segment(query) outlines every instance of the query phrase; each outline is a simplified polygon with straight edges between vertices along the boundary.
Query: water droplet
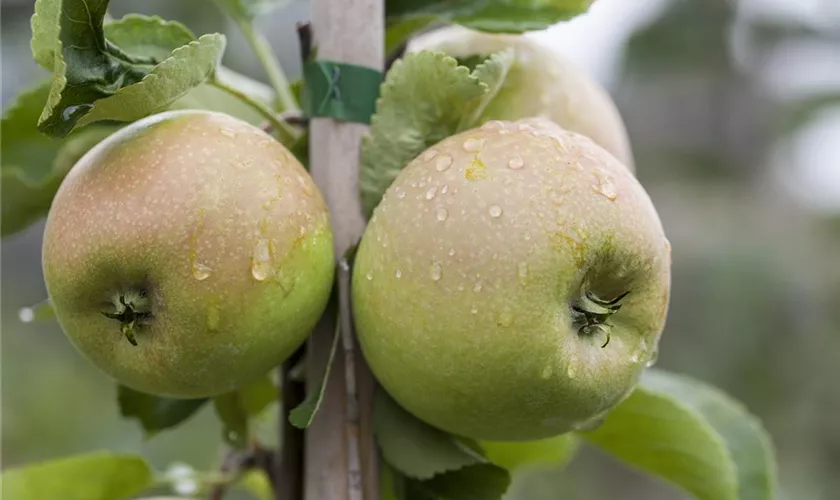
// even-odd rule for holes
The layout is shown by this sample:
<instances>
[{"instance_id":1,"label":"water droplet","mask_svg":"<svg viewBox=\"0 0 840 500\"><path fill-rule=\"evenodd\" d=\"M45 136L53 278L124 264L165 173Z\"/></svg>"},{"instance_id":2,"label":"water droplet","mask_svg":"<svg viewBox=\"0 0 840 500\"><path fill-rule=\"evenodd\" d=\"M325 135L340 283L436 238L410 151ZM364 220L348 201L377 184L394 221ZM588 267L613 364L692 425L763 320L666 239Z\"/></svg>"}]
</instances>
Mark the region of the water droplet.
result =
<instances>
[{"instance_id":1,"label":"water droplet","mask_svg":"<svg viewBox=\"0 0 840 500\"><path fill-rule=\"evenodd\" d=\"M532 236L531 232L530 231L526 231L524 235L524 238L526 241L531 240Z\"/></svg>"},{"instance_id":2,"label":"water droplet","mask_svg":"<svg viewBox=\"0 0 840 500\"><path fill-rule=\"evenodd\" d=\"M615 201L617 198L617 192L616 187L610 177L600 171L596 171L596 176L599 182L592 187L596 192L604 196L611 201Z\"/></svg>"},{"instance_id":3,"label":"water droplet","mask_svg":"<svg viewBox=\"0 0 840 500\"><path fill-rule=\"evenodd\" d=\"M566 374L567 374L568 378L573 379L576 377L577 373L577 369L575 365L575 361L573 359L569 364Z\"/></svg>"},{"instance_id":4,"label":"water droplet","mask_svg":"<svg viewBox=\"0 0 840 500\"><path fill-rule=\"evenodd\" d=\"M432 186L426 193L425 197L427 200L431 200L436 196L437 192L437 188L436 186Z\"/></svg>"},{"instance_id":5,"label":"water droplet","mask_svg":"<svg viewBox=\"0 0 840 500\"><path fill-rule=\"evenodd\" d=\"M208 304L206 320L207 329L213 331L218 330L220 322L220 309L217 303L213 302Z\"/></svg>"},{"instance_id":6,"label":"water droplet","mask_svg":"<svg viewBox=\"0 0 840 500\"><path fill-rule=\"evenodd\" d=\"M406 194L406 192L402 189L398 187L395 190L396 196L398 199L402 199L405 198Z\"/></svg>"},{"instance_id":7,"label":"water droplet","mask_svg":"<svg viewBox=\"0 0 840 500\"><path fill-rule=\"evenodd\" d=\"M485 143L485 139L481 138L470 138L465 141L462 146L465 151L474 153L479 152L483 148Z\"/></svg>"},{"instance_id":8,"label":"water droplet","mask_svg":"<svg viewBox=\"0 0 840 500\"><path fill-rule=\"evenodd\" d=\"M373 275L371 271L368 271L365 276L368 281L372 280L373 279Z\"/></svg>"},{"instance_id":9,"label":"water droplet","mask_svg":"<svg viewBox=\"0 0 840 500\"><path fill-rule=\"evenodd\" d=\"M508 310L503 310L499 315L497 319L497 324L502 327L510 327L513 321L513 314Z\"/></svg>"},{"instance_id":10,"label":"water droplet","mask_svg":"<svg viewBox=\"0 0 840 500\"><path fill-rule=\"evenodd\" d=\"M440 263L434 262L431 266L430 274L433 281L439 281L442 276L442 267Z\"/></svg>"},{"instance_id":11,"label":"water droplet","mask_svg":"<svg viewBox=\"0 0 840 500\"><path fill-rule=\"evenodd\" d=\"M422 153L421 158L422 161L429 161L435 158L440 153L435 149L428 149Z\"/></svg>"},{"instance_id":12,"label":"water droplet","mask_svg":"<svg viewBox=\"0 0 840 500\"><path fill-rule=\"evenodd\" d=\"M436 217L438 221L445 221L448 217L448 210L445 208L441 207L437 209L436 213Z\"/></svg>"},{"instance_id":13,"label":"water droplet","mask_svg":"<svg viewBox=\"0 0 840 500\"><path fill-rule=\"evenodd\" d=\"M33 308L29 307L25 307L20 309L18 315L21 322L25 323L29 323L34 321L35 316L35 312Z\"/></svg>"},{"instance_id":14,"label":"water droplet","mask_svg":"<svg viewBox=\"0 0 840 500\"><path fill-rule=\"evenodd\" d=\"M498 120L491 120L482 125L480 128L484 130L500 130L505 128L505 124Z\"/></svg>"},{"instance_id":15,"label":"water droplet","mask_svg":"<svg viewBox=\"0 0 840 500\"><path fill-rule=\"evenodd\" d=\"M446 194L448 191L448 185L444 184L441 188L440 192L442 193L440 194Z\"/></svg>"},{"instance_id":16,"label":"water droplet","mask_svg":"<svg viewBox=\"0 0 840 500\"><path fill-rule=\"evenodd\" d=\"M90 104L84 104L80 105L67 106L63 109L62 114L62 119L65 121L71 121L77 114L81 115L83 111L91 109L94 106Z\"/></svg>"},{"instance_id":17,"label":"water droplet","mask_svg":"<svg viewBox=\"0 0 840 500\"><path fill-rule=\"evenodd\" d=\"M442 155L436 160L435 165L436 170L440 172L447 170L451 166L453 162L453 158L448 155Z\"/></svg>"},{"instance_id":18,"label":"water droplet","mask_svg":"<svg viewBox=\"0 0 840 500\"><path fill-rule=\"evenodd\" d=\"M543 369L541 373L541 378L545 379L549 379L552 376L553 372L553 367L552 365L548 365L543 368Z\"/></svg>"},{"instance_id":19,"label":"water droplet","mask_svg":"<svg viewBox=\"0 0 840 500\"><path fill-rule=\"evenodd\" d=\"M478 313L478 309L477 306L472 306L470 311L472 315L473 314L477 314Z\"/></svg>"},{"instance_id":20,"label":"water droplet","mask_svg":"<svg viewBox=\"0 0 840 500\"><path fill-rule=\"evenodd\" d=\"M498 205L491 205L489 208L489 213L491 217L496 218L500 217L501 216L503 212L502 208Z\"/></svg>"},{"instance_id":21,"label":"water droplet","mask_svg":"<svg viewBox=\"0 0 840 500\"><path fill-rule=\"evenodd\" d=\"M450 256L454 256L456 252L457 251L453 248L450 248L448 252L449 257Z\"/></svg>"},{"instance_id":22,"label":"water droplet","mask_svg":"<svg viewBox=\"0 0 840 500\"><path fill-rule=\"evenodd\" d=\"M302 190L306 196L310 197L314 197L316 193L314 183L310 182L303 176L298 176L298 182Z\"/></svg>"},{"instance_id":23,"label":"water droplet","mask_svg":"<svg viewBox=\"0 0 840 500\"><path fill-rule=\"evenodd\" d=\"M398 268L395 272L395 275L398 279L402 277L402 271L399 269Z\"/></svg>"},{"instance_id":24,"label":"water droplet","mask_svg":"<svg viewBox=\"0 0 840 500\"><path fill-rule=\"evenodd\" d=\"M564 202L564 198L562 194L556 191L552 190L550 196L551 201L553 205L558 206L562 205Z\"/></svg>"},{"instance_id":25,"label":"water droplet","mask_svg":"<svg viewBox=\"0 0 840 500\"><path fill-rule=\"evenodd\" d=\"M483 289L483 285L481 281L479 280L474 284L473 289L474 292L479 292Z\"/></svg>"},{"instance_id":26,"label":"water droplet","mask_svg":"<svg viewBox=\"0 0 840 500\"><path fill-rule=\"evenodd\" d=\"M253 278L259 281L263 281L268 278L271 271L270 260L270 252L269 243L266 238L260 238L255 246L253 250L251 261L251 270Z\"/></svg>"},{"instance_id":27,"label":"water droplet","mask_svg":"<svg viewBox=\"0 0 840 500\"><path fill-rule=\"evenodd\" d=\"M230 129L224 127L220 127L219 132L224 136L230 138L235 138L236 136L236 132Z\"/></svg>"},{"instance_id":28,"label":"water droplet","mask_svg":"<svg viewBox=\"0 0 840 500\"><path fill-rule=\"evenodd\" d=\"M192 262L192 274L194 278L200 281L207 279L210 275L213 269L206 265L199 262Z\"/></svg>"},{"instance_id":29,"label":"water droplet","mask_svg":"<svg viewBox=\"0 0 840 500\"><path fill-rule=\"evenodd\" d=\"M525 261L518 264L518 276L521 283L524 284L527 282L528 274L528 265Z\"/></svg>"},{"instance_id":30,"label":"water droplet","mask_svg":"<svg viewBox=\"0 0 840 500\"><path fill-rule=\"evenodd\" d=\"M518 170L523 168L524 167L524 163L523 159L517 156L512 159L508 162L508 167L513 170Z\"/></svg>"}]
</instances>

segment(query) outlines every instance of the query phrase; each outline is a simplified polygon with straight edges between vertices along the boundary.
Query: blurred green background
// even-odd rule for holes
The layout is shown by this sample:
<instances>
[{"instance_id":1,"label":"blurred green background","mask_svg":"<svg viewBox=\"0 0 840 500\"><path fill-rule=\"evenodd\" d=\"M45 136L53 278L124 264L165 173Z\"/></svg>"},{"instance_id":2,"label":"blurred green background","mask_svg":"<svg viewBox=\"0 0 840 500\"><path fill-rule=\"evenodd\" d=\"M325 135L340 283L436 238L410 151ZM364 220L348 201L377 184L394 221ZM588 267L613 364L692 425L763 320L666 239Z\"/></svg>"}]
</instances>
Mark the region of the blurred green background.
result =
<instances>
[{"instance_id":1,"label":"blurred green background","mask_svg":"<svg viewBox=\"0 0 840 500\"><path fill-rule=\"evenodd\" d=\"M763 419L778 449L784 500L834 500L840 497L840 193L840 2L825 0L597 0L588 15L533 35L563 51L608 87L626 120L637 160L638 176L657 206L673 248L673 300L661 347L658 366L704 379L728 391ZM2 242L2 467L98 449L142 452L160 470L180 461L202 469L214 469L220 460L220 429L210 406L181 427L145 442L137 425L119 418L115 385L83 359L68 343L55 323L21 323L17 311L45 299L40 266L41 223ZM510 497L529 500L570 499L674 500L688 498L675 488L625 467L596 450L587 448L567 470L534 469L520 476ZM264 81L260 66L233 25L207 0L113 0L112 16L138 11L184 22L196 32L221 31L229 40L224 65ZM47 76L32 60L28 47L33 0L2 0L2 104L5 110L20 90ZM291 78L300 74L294 23L308 17L308 1L292 1L283 9L259 20Z\"/></svg>"}]
</instances>

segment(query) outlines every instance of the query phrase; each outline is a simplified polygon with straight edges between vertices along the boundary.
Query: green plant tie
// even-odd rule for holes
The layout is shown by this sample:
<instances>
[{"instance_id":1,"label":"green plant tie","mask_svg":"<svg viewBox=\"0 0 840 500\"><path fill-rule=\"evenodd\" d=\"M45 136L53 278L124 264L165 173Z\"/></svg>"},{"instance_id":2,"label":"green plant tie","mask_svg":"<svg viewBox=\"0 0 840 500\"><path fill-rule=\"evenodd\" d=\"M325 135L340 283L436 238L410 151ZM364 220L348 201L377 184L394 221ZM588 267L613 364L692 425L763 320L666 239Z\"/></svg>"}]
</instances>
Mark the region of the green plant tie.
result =
<instances>
[{"instance_id":1,"label":"green plant tie","mask_svg":"<svg viewBox=\"0 0 840 500\"><path fill-rule=\"evenodd\" d=\"M329 117L343 121L370 124L371 117L374 113L383 76L381 71L366 67L323 60L318 60L305 63L303 71L304 75L304 85L302 95L302 102L305 114L310 117Z\"/></svg>"}]
</instances>

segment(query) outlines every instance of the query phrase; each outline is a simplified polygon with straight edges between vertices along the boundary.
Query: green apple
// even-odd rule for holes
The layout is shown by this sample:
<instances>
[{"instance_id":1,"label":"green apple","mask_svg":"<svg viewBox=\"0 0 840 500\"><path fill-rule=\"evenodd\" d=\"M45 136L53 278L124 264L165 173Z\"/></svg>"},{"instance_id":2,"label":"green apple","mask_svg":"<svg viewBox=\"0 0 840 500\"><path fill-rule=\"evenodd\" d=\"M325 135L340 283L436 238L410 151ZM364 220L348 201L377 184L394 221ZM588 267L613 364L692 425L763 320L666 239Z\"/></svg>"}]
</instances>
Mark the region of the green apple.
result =
<instances>
[{"instance_id":1,"label":"green apple","mask_svg":"<svg viewBox=\"0 0 840 500\"><path fill-rule=\"evenodd\" d=\"M477 56L484 56L510 48L514 53L514 61L502 87L483 112L480 120L512 120L540 116L547 118L564 128L587 136L615 156L631 171L635 171L634 159L624 122L610 95L599 83L557 51L527 35L488 33L471 30L460 26L448 26L416 37L408 44L407 53L424 50L442 52L459 59L467 59Z\"/></svg>"},{"instance_id":2,"label":"green apple","mask_svg":"<svg viewBox=\"0 0 840 500\"><path fill-rule=\"evenodd\" d=\"M509 122L493 121L442 140L415 158L399 174L372 215L356 253L352 284L353 311L362 352L383 388L408 411L437 428L474 439L503 441L540 439L592 426L632 391L642 371L655 359L668 308L670 283L670 247L654 205L635 177L612 155L583 135L568 131L541 117Z\"/></svg>"},{"instance_id":3,"label":"green apple","mask_svg":"<svg viewBox=\"0 0 840 500\"><path fill-rule=\"evenodd\" d=\"M313 180L291 153L259 128L225 114L193 110L166 112L137 121L105 139L78 160L62 183L49 210L44 234L42 262L46 286L58 321L71 342L99 368L128 387L152 394L189 398L213 396L235 388L258 377L281 362L303 343L325 308L331 290L334 267L329 211Z\"/></svg>"}]
</instances>

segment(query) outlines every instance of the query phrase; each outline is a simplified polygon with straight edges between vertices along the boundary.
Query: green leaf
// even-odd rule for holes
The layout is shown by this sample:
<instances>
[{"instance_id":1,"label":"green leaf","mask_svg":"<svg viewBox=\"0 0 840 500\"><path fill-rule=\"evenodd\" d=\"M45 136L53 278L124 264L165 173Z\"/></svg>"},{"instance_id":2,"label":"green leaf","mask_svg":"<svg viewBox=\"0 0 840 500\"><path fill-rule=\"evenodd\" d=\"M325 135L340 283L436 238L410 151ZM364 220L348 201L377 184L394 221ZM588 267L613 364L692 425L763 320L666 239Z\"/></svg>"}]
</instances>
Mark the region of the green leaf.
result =
<instances>
[{"instance_id":1,"label":"green leaf","mask_svg":"<svg viewBox=\"0 0 840 500\"><path fill-rule=\"evenodd\" d=\"M630 465L649 472L685 489L701 500L739 500L738 470L735 460L743 451L733 454L732 444L738 446L744 441L734 441L728 446L726 435L721 434L704 412L699 411L693 399L698 396L687 395L697 389L672 375L650 370L643 375L638 386L632 395L611 412L600 427L593 431L581 432L581 436ZM761 439L753 429L753 424L748 415L730 401L718 397L717 410L742 419L744 425L733 426L727 431L750 443ZM753 451L755 444L750 444L746 450L748 456L764 464L767 457ZM747 462L743 465L754 471L756 467ZM771 498L758 496L749 498ZM667 382L673 376L675 381Z\"/></svg>"},{"instance_id":2,"label":"green leaf","mask_svg":"<svg viewBox=\"0 0 840 500\"><path fill-rule=\"evenodd\" d=\"M217 67L225 47L225 36L218 34L209 34L173 51L171 56L158 65L138 83L121 88L114 95L96 101L90 111L78 120L77 126L83 126L99 120L108 120L130 122L164 110L193 88L206 81L213 73Z\"/></svg>"},{"instance_id":3,"label":"green leaf","mask_svg":"<svg viewBox=\"0 0 840 500\"><path fill-rule=\"evenodd\" d=\"M265 121L265 117L243 101L227 92L208 83L204 83L192 89L185 95L170 105L168 109L201 109L222 112L241 119L255 125L259 125ZM244 93L269 107L273 101L274 95L270 87L221 66L217 70L216 79Z\"/></svg>"},{"instance_id":4,"label":"green leaf","mask_svg":"<svg viewBox=\"0 0 840 500\"><path fill-rule=\"evenodd\" d=\"M405 165L430 146L457 132L464 116L471 116L482 103L489 90L488 85L470 73L466 67L458 66L455 59L440 53L424 51L410 54L395 62L385 78L368 134L362 139L360 182L361 194L366 214L369 218L385 191Z\"/></svg>"},{"instance_id":5,"label":"green leaf","mask_svg":"<svg viewBox=\"0 0 840 500\"><path fill-rule=\"evenodd\" d=\"M46 82L22 94L4 115L0 127L3 137L0 147L0 156L3 162L0 168L0 198L2 235L6 236L22 230L46 214L53 198L65 175L84 153L118 128L113 126L91 128L69 136L63 140L53 139L39 132L37 128L37 121L49 93L50 82Z\"/></svg>"},{"instance_id":6,"label":"green leaf","mask_svg":"<svg viewBox=\"0 0 840 500\"><path fill-rule=\"evenodd\" d=\"M276 8L289 4L291 0L214 0L227 14L236 19L252 20L271 11Z\"/></svg>"},{"instance_id":7,"label":"green leaf","mask_svg":"<svg viewBox=\"0 0 840 500\"><path fill-rule=\"evenodd\" d=\"M511 480L510 474L504 469L492 464L474 464L460 469L437 475L428 480L420 481L408 479L405 488L407 498L411 500L501 500L510 486Z\"/></svg>"},{"instance_id":8,"label":"green leaf","mask_svg":"<svg viewBox=\"0 0 840 500\"><path fill-rule=\"evenodd\" d=\"M646 389L668 395L701 415L723 440L731 456L738 480L738 500L771 500L776 498L778 485L774 447L769 436L758 419L750 413L742 404L720 390L712 386L685 376L651 369L642 380L642 386Z\"/></svg>"},{"instance_id":9,"label":"green leaf","mask_svg":"<svg viewBox=\"0 0 840 500\"><path fill-rule=\"evenodd\" d=\"M35 61L46 70L52 71L55 63L57 46L57 41L59 37L59 20L61 0L35 0L34 11L30 24L32 32L30 47Z\"/></svg>"},{"instance_id":10,"label":"green leaf","mask_svg":"<svg viewBox=\"0 0 840 500\"><path fill-rule=\"evenodd\" d=\"M70 457L5 470L0 477L2 484L0 497L12 500L116 500L129 498L150 487L153 481L152 470L142 457L132 455L98 452Z\"/></svg>"},{"instance_id":11,"label":"green leaf","mask_svg":"<svg viewBox=\"0 0 840 500\"><path fill-rule=\"evenodd\" d=\"M33 34L33 45L37 37L39 47L49 45L49 40L44 38L44 32L57 37L53 40L54 56L52 85L49 97L38 124L41 131L51 136L62 137L68 134L76 123L90 108L94 101L112 95L120 88L140 81L151 69L156 62L152 59L131 56L123 52L114 44L105 39L103 31L103 19L108 6L108 0L64 0L60 2L43 2L36 17L45 20L58 19L59 31L41 29Z\"/></svg>"},{"instance_id":12,"label":"green leaf","mask_svg":"<svg viewBox=\"0 0 840 500\"><path fill-rule=\"evenodd\" d=\"M406 476L418 479L428 479L438 474L476 464L484 464L488 462L486 458L458 438L443 431L430 426L412 415L397 404L385 391L380 389L374 398L373 421L375 435L385 461Z\"/></svg>"},{"instance_id":13,"label":"green leaf","mask_svg":"<svg viewBox=\"0 0 840 500\"><path fill-rule=\"evenodd\" d=\"M540 440L521 442L506 442L484 441L479 443L489 461L510 471L532 465L549 465L558 470L567 464L575 456L581 441L573 434L565 434L558 436Z\"/></svg>"},{"instance_id":14,"label":"green leaf","mask_svg":"<svg viewBox=\"0 0 840 500\"><path fill-rule=\"evenodd\" d=\"M164 397L146 394L119 384L118 391L118 399L121 415L125 418L133 418L138 419L148 440L161 431L179 425L188 419L200 409L208 400L204 398L200 399L180 399Z\"/></svg>"},{"instance_id":15,"label":"green leaf","mask_svg":"<svg viewBox=\"0 0 840 500\"><path fill-rule=\"evenodd\" d=\"M424 27L433 21L459 24L472 29L490 32L521 33L525 31L542 30L560 22L568 20L586 12L594 0L487 0L483 1L465 0L386 0L387 40L390 48L396 42L406 39L413 32Z\"/></svg>"},{"instance_id":16,"label":"green leaf","mask_svg":"<svg viewBox=\"0 0 840 500\"><path fill-rule=\"evenodd\" d=\"M325 389L328 381L340 338L340 322L337 322L334 334L333 341L325 369L324 373L319 382L315 391L310 392L302 403L290 411L289 416L289 422L297 428L304 429L311 425L323 399Z\"/></svg>"},{"instance_id":17,"label":"green leaf","mask_svg":"<svg viewBox=\"0 0 840 500\"><path fill-rule=\"evenodd\" d=\"M195 35L185 26L178 22L164 20L160 17L131 14L120 19L104 24L104 34L106 39L120 47L123 51L134 56L150 58L159 62L167 59L174 50L195 40Z\"/></svg>"},{"instance_id":18,"label":"green leaf","mask_svg":"<svg viewBox=\"0 0 840 500\"><path fill-rule=\"evenodd\" d=\"M483 95L481 100L472 112L463 116L458 128L460 130L464 130L479 125L478 120L489 102L495 97L501 88L514 60L514 50L509 48L503 51L493 54L485 60L476 66L472 73L476 78L487 86L487 92Z\"/></svg>"},{"instance_id":19,"label":"green leaf","mask_svg":"<svg viewBox=\"0 0 840 500\"><path fill-rule=\"evenodd\" d=\"M237 390L226 393L214 398L214 405L216 412L223 424L223 437L227 443L239 449L245 448L251 436L250 419L260 414L277 396L277 390L269 377L266 376Z\"/></svg>"}]
</instances>

